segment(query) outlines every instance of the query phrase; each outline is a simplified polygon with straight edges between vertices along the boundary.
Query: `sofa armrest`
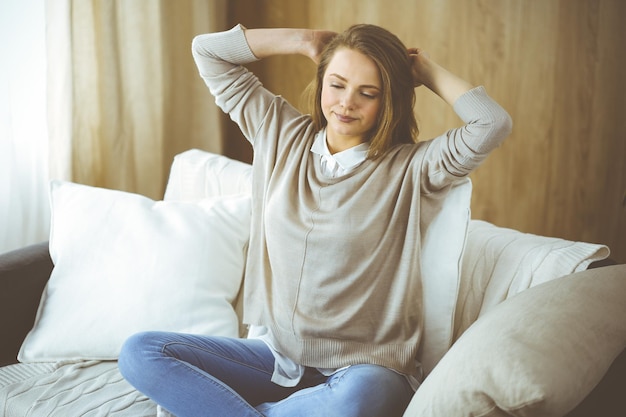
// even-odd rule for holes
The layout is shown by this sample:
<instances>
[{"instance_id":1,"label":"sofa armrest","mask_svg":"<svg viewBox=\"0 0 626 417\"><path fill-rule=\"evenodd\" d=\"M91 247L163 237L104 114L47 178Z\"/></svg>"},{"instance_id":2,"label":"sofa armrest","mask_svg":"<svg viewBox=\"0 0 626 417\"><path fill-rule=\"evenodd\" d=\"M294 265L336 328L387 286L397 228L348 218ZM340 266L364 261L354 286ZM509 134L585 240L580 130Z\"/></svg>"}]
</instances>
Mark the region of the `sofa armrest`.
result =
<instances>
[{"instance_id":1,"label":"sofa armrest","mask_svg":"<svg viewBox=\"0 0 626 417\"><path fill-rule=\"evenodd\" d=\"M0 255L0 337L2 341L0 345L0 366L16 363L17 353L26 335L33 326L41 295L52 270L53 264L48 251L48 242L43 242L19 249Z\"/></svg>"}]
</instances>

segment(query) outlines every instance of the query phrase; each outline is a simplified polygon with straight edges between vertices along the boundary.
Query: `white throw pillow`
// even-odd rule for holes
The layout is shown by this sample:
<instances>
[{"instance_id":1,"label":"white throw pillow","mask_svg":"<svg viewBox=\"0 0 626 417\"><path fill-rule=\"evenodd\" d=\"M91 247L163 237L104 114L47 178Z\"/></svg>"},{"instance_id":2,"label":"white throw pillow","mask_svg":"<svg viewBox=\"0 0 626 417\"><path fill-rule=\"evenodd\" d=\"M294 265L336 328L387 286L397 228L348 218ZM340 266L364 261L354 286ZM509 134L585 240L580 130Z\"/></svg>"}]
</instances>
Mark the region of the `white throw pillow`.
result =
<instances>
[{"instance_id":1,"label":"white throw pillow","mask_svg":"<svg viewBox=\"0 0 626 417\"><path fill-rule=\"evenodd\" d=\"M165 192L164 200L186 200L235 194L250 194L252 185L252 165L220 155L197 149L190 149L175 156Z\"/></svg>"},{"instance_id":2,"label":"white throw pillow","mask_svg":"<svg viewBox=\"0 0 626 417\"><path fill-rule=\"evenodd\" d=\"M424 316L422 338L418 356L424 375L428 374L451 346L453 339L453 323L461 277L461 265L470 217L470 206L472 187L470 179L464 179L448 188L445 194L439 193L422 196L422 214L426 210L430 211L427 216L430 222L425 222L422 216L420 225L422 238L421 244L422 302L422 311ZM427 200L431 204L423 204Z\"/></svg>"},{"instance_id":3,"label":"white throw pillow","mask_svg":"<svg viewBox=\"0 0 626 417\"><path fill-rule=\"evenodd\" d=\"M50 240L50 251L54 268L41 300L34 327L25 339L18 356L21 362L96 359L116 359L122 344L133 333L145 330L162 330L238 337L238 320L232 305L240 288L244 267L244 254L249 236L250 196L236 195L190 202L156 201L134 194L53 180L51 186L52 222Z\"/></svg>"},{"instance_id":4,"label":"white throw pillow","mask_svg":"<svg viewBox=\"0 0 626 417\"><path fill-rule=\"evenodd\" d=\"M518 416L523 417L553 417L565 415L587 396L604 375L615 358L622 352L626 345L626 264L589 270L562 277L526 290L501 303L476 321L456 342L418 389L405 413L405 417L477 416L490 417Z\"/></svg>"}]
</instances>

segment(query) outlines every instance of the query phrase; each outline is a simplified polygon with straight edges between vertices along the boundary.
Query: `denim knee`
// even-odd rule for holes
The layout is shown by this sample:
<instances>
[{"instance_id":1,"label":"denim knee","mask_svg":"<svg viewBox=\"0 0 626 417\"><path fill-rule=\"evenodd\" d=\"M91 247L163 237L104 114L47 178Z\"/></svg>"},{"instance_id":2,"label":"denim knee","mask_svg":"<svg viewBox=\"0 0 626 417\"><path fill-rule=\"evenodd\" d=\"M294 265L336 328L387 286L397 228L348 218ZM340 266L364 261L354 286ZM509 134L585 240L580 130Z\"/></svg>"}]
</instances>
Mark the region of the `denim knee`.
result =
<instances>
[{"instance_id":1,"label":"denim knee","mask_svg":"<svg viewBox=\"0 0 626 417\"><path fill-rule=\"evenodd\" d=\"M344 415L373 416L383 415L388 416L401 416L411 399L413 392L405 376L384 367L375 365L353 365L344 371L340 371L336 377L330 377L328 383L335 393L341 398L340 403L348 404Z\"/></svg>"},{"instance_id":2,"label":"denim knee","mask_svg":"<svg viewBox=\"0 0 626 417\"><path fill-rule=\"evenodd\" d=\"M375 365L353 365L330 376L325 383L309 388L303 388L282 401L264 403L256 407L262 414L269 417L291 417L304 415L312 417L348 417L352 416L367 417L398 417L402 416L412 397L413 392L405 376L383 367Z\"/></svg>"},{"instance_id":3,"label":"denim knee","mask_svg":"<svg viewBox=\"0 0 626 417\"><path fill-rule=\"evenodd\" d=\"M118 368L123 377L129 382L136 387L139 382L146 380L146 373L150 373L149 360L151 356L149 352L155 347L155 340L158 332L140 332L129 337L122 346L118 360Z\"/></svg>"}]
</instances>

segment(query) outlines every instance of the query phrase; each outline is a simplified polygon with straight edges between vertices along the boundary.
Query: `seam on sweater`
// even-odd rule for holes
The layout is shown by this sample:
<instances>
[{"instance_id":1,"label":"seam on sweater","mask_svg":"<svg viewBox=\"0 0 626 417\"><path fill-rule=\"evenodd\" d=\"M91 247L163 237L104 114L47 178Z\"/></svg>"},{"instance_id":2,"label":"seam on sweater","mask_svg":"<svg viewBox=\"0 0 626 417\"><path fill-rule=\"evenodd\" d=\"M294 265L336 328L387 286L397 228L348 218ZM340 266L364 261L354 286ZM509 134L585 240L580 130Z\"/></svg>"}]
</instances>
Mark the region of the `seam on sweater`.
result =
<instances>
[{"instance_id":1,"label":"seam on sweater","mask_svg":"<svg viewBox=\"0 0 626 417\"><path fill-rule=\"evenodd\" d=\"M321 196L321 192L325 185L321 185L318 190L318 201L317 206L313 211L312 209L309 216L311 225L306 233L304 240L304 245L301 262L300 269L294 303L292 309L290 324L292 333L296 336L295 325L295 318L297 307L299 304L299 299L303 277L307 254L309 237L315 226L315 221L314 216L320 209Z\"/></svg>"}]
</instances>

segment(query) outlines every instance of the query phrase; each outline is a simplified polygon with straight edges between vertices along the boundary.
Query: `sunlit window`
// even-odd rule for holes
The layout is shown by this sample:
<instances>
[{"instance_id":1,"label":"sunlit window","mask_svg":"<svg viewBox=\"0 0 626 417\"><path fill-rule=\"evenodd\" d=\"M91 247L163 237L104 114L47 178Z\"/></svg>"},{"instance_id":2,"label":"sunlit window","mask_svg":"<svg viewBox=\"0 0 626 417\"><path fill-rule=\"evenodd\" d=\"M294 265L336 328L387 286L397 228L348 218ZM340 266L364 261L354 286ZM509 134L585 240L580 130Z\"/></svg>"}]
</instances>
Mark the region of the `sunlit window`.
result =
<instances>
[{"instance_id":1,"label":"sunlit window","mask_svg":"<svg viewBox=\"0 0 626 417\"><path fill-rule=\"evenodd\" d=\"M49 211L47 198L48 164L48 145L46 109L46 54L45 31L45 0L3 0L0 4L0 86L0 253L22 246L47 239L49 224Z\"/></svg>"}]
</instances>

